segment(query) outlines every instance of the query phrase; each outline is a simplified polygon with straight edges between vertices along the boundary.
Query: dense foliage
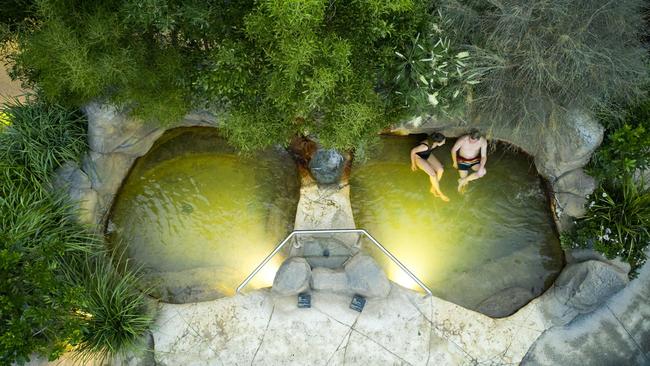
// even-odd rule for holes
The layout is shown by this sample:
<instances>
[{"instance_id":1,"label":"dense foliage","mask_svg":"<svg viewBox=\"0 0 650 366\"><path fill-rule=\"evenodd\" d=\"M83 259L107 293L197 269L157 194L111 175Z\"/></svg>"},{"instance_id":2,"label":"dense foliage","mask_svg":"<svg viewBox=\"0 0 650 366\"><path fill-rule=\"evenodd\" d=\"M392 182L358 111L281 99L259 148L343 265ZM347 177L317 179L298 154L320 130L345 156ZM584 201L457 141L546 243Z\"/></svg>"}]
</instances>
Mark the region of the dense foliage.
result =
<instances>
[{"instance_id":1,"label":"dense foliage","mask_svg":"<svg viewBox=\"0 0 650 366\"><path fill-rule=\"evenodd\" d=\"M573 230L564 234L562 238L562 245L567 248L592 248L604 254L609 258L620 257L631 265L633 277L636 271L647 260L644 251L650 244L650 185L641 179L640 174L650 168L650 99L612 115L606 115L601 118L601 123L607 128L603 143L593 156L587 169L598 181L598 188L588 199L588 207L585 216L577 220Z\"/></svg>"},{"instance_id":2,"label":"dense foliage","mask_svg":"<svg viewBox=\"0 0 650 366\"><path fill-rule=\"evenodd\" d=\"M1 113L3 123L0 127L0 248L0 364L25 363L34 351L52 358L77 345L82 351L90 349L104 355L128 349L151 323L151 316L142 293L136 289L137 275L127 271L117 273L105 251L103 241L76 220L74 210L65 196L53 191L48 181L54 170L66 160L78 158L85 148L85 125L77 113L33 99L30 103L5 106Z\"/></svg>"},{"instance_id":3,"label":"dense foliage","mask_svg":"<svg viewBox=\"0 0 650 366\"><path fill-rule=\"evenodd\" d=\"M622 182L604 181L599 187L589 198L589 205L585 217L580 219L573 231L563 235L562 240L564 248L592 248L602 253L609 258L619 257L630 264L633 276L638 268L646 262L644 250L650 243L650 189L634 182L628 175Z\"/></svg>"},{"instance_id":4,"label":"dense foliage","mask_svg":"<svg viewBox=\"0 0 650 366\"><path fill-rule=\"evenodd\" d=\"M632 176L638 171L643 171L650 168L650 99L631 108L612 115L603 116L599 121L607 128L603 143L593 156L588 169L590 174L600 179L615 179L620 180L627 176Z\"/></svg>"},{"instance_id":5,"label":"dense foliage","mask_svg":"<svg viewBox=\"0 0 650 366\"><path fill-rule=\"evenodd\" d=\"M8 57L15 62L14 74L40 88L49 99L77 106L97 98L110 100L145 118L163 122L175 120L192 108L207 106L223 113L224 131L233 144L245 150L288 141L295 133L316 135L324 144L346 149L362 146L382 128L406 114L448 112L463 106L469 87L476 81L467 70L470 54L453 44L448 22L435 12L428 1L420 0L338 2L325 0L237 1L122 0L118 1L43 0L30 7L8 15L17 49ZM14 4L24 0L10 0Z\"/></svg>"},{"instance_id":6,"label":"dense foliage","mask_svg":"<svg viewBox=\"0 0 650 366\"><path fill-rule=\"evenodd\" d=\"M127 261L118 256L109 256L102 251L98 254L84 257L77 266L70 268L67 280L80 288L84 296L77 304L77 315L83 319L83 324L75 350L82 359L98 358L105 359L113 355L120 354L130 351L136 352L144 348L143 335L150 330L153 321L151 303L147 300L145 292L138 290L140 283L140 271L129 269Z\"/></svg>"},{"instance_id":7,"label":"dense foliage","mask_svg":"<svg viewBox=\"0 0 650 366\"><path fill-rule=\"evenodd\" d=\"M87 148L85 120L78 111L70 110L57 105L50 105L36 99L27 105L15 100L10 107L4 110L5 118L10 121L10 126L0 134L0 159L25 167L35 176L44 182L52 171L66 161L76 161L80 159L81 155Z\"/></svg>"},{"instance_id":8,"label":"dense foliage","mask_svg":"<svg viewBox=\"0 0 650 366\"><path fill-rule=\"evenodd\" d=\"M80 295L79 289L64 280L62 265L66 257L88 249L94 239L79 225L73 222L67 206L61 198L52 197L40 187L19 180L21 175L28 174L23 167L7 166L4 162L0 162L2 173L0 185L0 263L0 330L0 363L25 362L33 351L54 357L64 351L66 343L75 343L81 323L71 314Z\"/></svg>"},{"instance_id":9,"label":"dense foliage","mask_svg":"<svg viewBox=\"0 0 650 366\"><path fill-rule=\"evenodd\" d=\"M437 12L428 24L429 29L423 34L418 33L410 46L405 49L403 54L397 51L394 53L400 58L400 62L397 66L397 71L392 81L392 93L388 94L394 104L401 105L404 112L418 115L428 113L444 113L452 115L462 112L466 103L466 97L472 86L478 84L481 75L477 72L472 72L472 59L469 52L465 50L461 51L452 40L457 38L449 20Z\"/></svg>"},{"instance_id":10,"label":"dense foliage","mask_svg":"<svg viewBox=\"0 0 650 366\"><path fill-rule=\"evenodd\" d=\"M481 73L481 83L475 87L473 109L476 116L492 119L495 123L529 128L535 126L552 127L561 122L563 113L568 109L576 108L591 111L601 108L614 99L631 101L641 94L641 87L647 79L647 52L642 45L641 32L645 26L642 16L643 0L515 0L495 1L473 0L441 0L441 6L444 14L452 20L461 38L473 54L475 72Z\"/></svg>"}]
</instances>

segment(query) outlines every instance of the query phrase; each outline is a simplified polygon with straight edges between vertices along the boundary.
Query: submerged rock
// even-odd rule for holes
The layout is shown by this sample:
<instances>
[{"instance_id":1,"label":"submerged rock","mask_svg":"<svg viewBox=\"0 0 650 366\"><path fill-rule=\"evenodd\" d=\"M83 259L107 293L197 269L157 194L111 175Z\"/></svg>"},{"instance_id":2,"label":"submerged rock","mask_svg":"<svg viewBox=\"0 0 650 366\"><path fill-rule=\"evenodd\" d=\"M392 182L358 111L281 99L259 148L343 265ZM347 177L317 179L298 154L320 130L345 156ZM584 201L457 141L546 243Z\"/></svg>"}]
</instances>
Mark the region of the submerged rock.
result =
<instances>
[{"instance_id":1,"label":"submerged rock","mask_svg":"<svg viewBox=\"0 0 650 366\"><path fill-rule=\"evenodd\" d=\"M368 297L385 297L390 293L391 286L385 274L378 264L370 256L363 254L357 254L350 259L345 266L345 270L350 290L361 295Z\"/></svg>"},{"instance_id":2,"label":"submerged rock","mask_svg":"<svg viewBox=\"0 0 650 366\"><path fill-rule=\"evenodd\" d=\"M491 317L498 318L509 316L518 310L537 295L533 293L528 289L517 287L512 287L500 291L486 299L477 306L476 310L481 313Z\"/></svg>"},{"instance_id":3,"label":"submerged rock","mask_svg":"<svg viewBox=\"0 0 650 366\"><path fill-rule=\"evenodd\" d=\"M311 159L309 166L310 172L319 184L334 184L338 183L342 175L344 167L344 162L345 160L342 155L333 149L318 149Z\"/></svg>"},{"instance_id":4,"label":"submerged rock","mask_svg":"<svg viewBox=\"0 0 650 366\"><path fill-rule=\"evenodd\" d=\"M274 279L272 288L273 292L283 295L295 295L308 289L311 275L311 267L305 259L301 257L291 257L283 262L276 274Z\"/></svg>"},{"instance_id":5,"label":"submerged rock","mask_svg":"<svg viewBox=\"0 0 650 366\"><path fill-rule=\"evenodd\" d=\"M76 208L79 210L77 216L80 222L86 224L92 224L96 223L97 212L98 208L98 195L96 191L92 189L91 181L88 176L78 167L76 163L68 162L58 169L53 180L53 187L66 193L74 203Z\"/></svg>"}]
</instances>

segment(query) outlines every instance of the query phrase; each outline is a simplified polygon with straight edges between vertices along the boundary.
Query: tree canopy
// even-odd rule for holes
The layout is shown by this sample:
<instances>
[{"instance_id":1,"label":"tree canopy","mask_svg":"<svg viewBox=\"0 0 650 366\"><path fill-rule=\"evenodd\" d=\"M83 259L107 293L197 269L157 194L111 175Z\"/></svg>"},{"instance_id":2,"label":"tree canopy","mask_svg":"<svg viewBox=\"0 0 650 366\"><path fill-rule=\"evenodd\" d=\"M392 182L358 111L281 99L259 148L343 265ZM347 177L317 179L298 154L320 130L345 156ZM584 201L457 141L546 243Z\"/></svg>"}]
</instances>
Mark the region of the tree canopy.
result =
<instances>
[{"instance_id":1,"label":"tree canopy","mask_svg":"<svg viewBox=\"0 0 650 366\"><path fill-rule=\"evenodd\" d=\"M36 87L49 99L77 107L96 98L114 103L142 118L164 122L176 120L193 108L208 108L220 113L224 135L236 146L246 151L277 143L286 143L296 134L316 136L323 144L343 149L361 148L382 129L404 117L422 114L462 113L468 104L475 114L505 125L550 125L550 117L571 108L595 110L617 99L630 100L640 95L640 86L647 78L647 57L641 39L643 1L566 0L504 1L450 0L341 1L337 0L95 0L14 0L3 10L2 39L17 46L7 56L14 64L13 74Z\"/></svg>"},{"instance_id":2,"label":"tree canopy","mask_svg":"<svg viewBox=\"0 0 650 366\"><path fill-rule=\"evenodd\" d=\"M107 100L122 106L138 116L163 122L178 119L190 109L205 106L223 113L223 131L233 144L245 150L288 141L295 134L315 134L326 145L346 149L362 146L382 128L407 113L453 111L452 104L463 105L468 86L464 71L469 54L454 46L441 27L443 23L428 0L379 1L365 0L346 2L331 0L234 1L126 0L112 1L42 0L11 16L12 39L19 47L8 57L15 63L14 75L37 87L51 100L78 106L95 99Z\"/></svg>"}]
</instances>

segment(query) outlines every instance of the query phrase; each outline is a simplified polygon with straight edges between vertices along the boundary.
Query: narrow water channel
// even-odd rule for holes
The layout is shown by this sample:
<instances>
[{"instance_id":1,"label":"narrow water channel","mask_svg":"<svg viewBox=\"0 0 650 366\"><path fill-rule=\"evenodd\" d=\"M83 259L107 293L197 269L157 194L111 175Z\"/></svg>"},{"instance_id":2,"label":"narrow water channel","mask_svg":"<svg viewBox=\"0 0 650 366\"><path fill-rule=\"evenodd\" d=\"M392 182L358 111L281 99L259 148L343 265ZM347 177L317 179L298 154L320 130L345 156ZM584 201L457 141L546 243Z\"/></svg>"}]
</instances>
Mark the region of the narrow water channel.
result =
<instances>
[{"instance_id":1,"label":"narrow water channel","mask_svg":"<svg viewBox=\"0 0 650 366\"><path fill-rule=\"evenodd\" d=\"M458 174L452 167L450 152L454 140L448 139L445 145L435 150L434 154L446 168L441 184L442 191L452 200L447 203L433 197L427 175L420 170L411 172L409 152L422 138L414 136L404 137L382 137L380 144L366 162L354 164L350 178L351 200L356 226L367 230L393 253L421 279L437 296L474 310L515 307L541 294L552 282L563 265L563 257L542 183L529 156L499 146L488 153L487 176L471 183L465 194L461 195L456 192ZM375 257L384 265L391 279L405 286L415 288L416 284L381 254L374 252Z\"/></svg>"}]
</instances>

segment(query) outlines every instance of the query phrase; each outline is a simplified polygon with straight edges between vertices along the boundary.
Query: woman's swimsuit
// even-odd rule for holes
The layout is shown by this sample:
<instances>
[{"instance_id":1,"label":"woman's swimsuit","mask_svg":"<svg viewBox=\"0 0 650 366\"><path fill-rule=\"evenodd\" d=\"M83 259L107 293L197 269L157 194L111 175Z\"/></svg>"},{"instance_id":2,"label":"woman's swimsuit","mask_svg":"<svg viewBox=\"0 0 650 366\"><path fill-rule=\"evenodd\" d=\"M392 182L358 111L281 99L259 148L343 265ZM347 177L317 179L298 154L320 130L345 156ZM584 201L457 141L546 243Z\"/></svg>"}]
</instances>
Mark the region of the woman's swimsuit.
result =
<instances>
[{"instance_id":1,"label":"woman's swimsuit","mask_svg":"<svg viewBox=\"0 0 650 366\"><path fill-rule=\"evenodd\" d=\"M482 156L478 155L477 157L471 158L467 158L463 157L459 154L457 154L458 165L458 169L461 170L470 170L472 166L479 164Z\"/></svg>"},{"instance_id":2,"label":"woman's swimsuit","mask_svg":"<svg viewBox=\"0 0 650 366\"><path fill-rule=\"evenodd\" d=\"M428 149L424 151L418 152L415 154L417 155L423 159L426 160L429 158L433 151L435 147L431 147L432 144L422 142L417 146L422 145L428 146L427 147Z\"/></svg>"}]
</instances>

